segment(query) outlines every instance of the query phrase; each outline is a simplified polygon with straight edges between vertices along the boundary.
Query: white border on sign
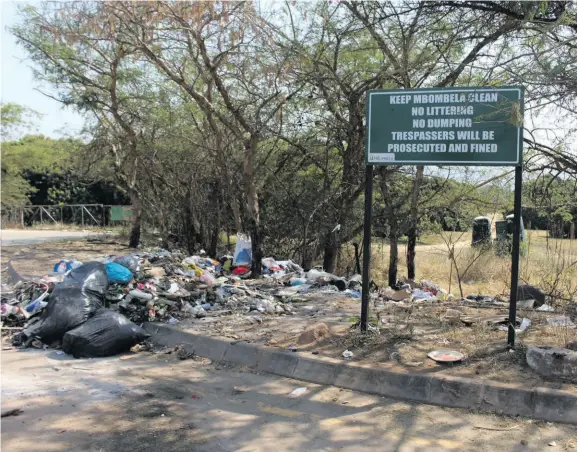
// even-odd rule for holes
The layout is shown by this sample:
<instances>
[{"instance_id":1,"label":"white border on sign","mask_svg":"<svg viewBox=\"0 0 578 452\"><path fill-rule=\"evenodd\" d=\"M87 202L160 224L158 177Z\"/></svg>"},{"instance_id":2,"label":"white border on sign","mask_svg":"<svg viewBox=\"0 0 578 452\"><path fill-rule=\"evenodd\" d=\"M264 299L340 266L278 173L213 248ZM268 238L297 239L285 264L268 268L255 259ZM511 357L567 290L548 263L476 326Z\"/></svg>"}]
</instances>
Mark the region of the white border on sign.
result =
<instances>
[{"instance_id":1,"label":"white border on sign","mask_svg":"<svg viewBox=\"0 0 578 452\"><path fill-rule=\"evenodd\" d=\"M521 100L521 92L520 88L464 88L462 89L441 89L436 90L424 89L390 90L375 92L370 92L368 102L369 102L368 109L369 114L367 136L367 161L370 163L377 163L387 161L393 161L400 164L424 165L437 164L458 164L462 163L471 165L473 163L480 166L484 166L484 164L510 164L517 165L521 159L520 139L523 128L518 126L517 145L517 159L514 161L484 161L480 162L464 161L436 161L432 160L422 161L415 160L411 161L401 160L395 160L390 157L391 153L374 153L373 155L379 159L372 159L370 149L371 143L370 139L371 123L372 114L371 113L371 99L373 95L390 95L394 93L399 94L406 92L416 92L420 91L430 93L445 93L474 91L479 92L488 91L493 92L510 91L514 91L518 93L518 100Z\"/></svg>"}]
</instances>

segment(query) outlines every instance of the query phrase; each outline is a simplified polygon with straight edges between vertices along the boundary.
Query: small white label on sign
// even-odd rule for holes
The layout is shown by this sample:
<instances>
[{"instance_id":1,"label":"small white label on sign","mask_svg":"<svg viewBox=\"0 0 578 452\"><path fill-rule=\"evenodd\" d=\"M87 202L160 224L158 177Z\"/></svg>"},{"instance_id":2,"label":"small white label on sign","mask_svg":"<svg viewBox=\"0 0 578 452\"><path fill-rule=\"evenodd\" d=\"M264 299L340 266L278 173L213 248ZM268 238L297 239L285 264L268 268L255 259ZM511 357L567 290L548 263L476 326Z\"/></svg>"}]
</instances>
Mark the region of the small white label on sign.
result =
<instances>
[{"instance_id":1,"label":"small white label on sign","mask_svg":"<svg viewBox=\"0 0 578 452\"><path fill-rule=\"evenodd\" d=\"M371 162L380 162L391 161L395 161L395 153L381 153L377 154L371 153L369 155L368 161Z\"/></svg>"}]
</instances>

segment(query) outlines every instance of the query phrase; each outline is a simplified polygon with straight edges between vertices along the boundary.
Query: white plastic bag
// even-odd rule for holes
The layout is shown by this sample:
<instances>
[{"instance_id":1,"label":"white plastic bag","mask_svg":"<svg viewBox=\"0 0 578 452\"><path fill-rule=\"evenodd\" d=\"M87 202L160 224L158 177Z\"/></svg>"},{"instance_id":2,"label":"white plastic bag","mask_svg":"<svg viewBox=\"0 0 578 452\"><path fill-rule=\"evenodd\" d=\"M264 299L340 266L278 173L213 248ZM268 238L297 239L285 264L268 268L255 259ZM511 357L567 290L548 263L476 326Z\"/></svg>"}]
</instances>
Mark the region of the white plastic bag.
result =
<instances>
[{"instance_id":1,"label":"white plastic bag","mask_svg":"<svg viewBox=\"0 0 578 452\"><path fill-rule=\"evenodd\" d=\"M233 265L237 266L240 265L245 265L250 266L252 262L252 252L251 239L238 233L237 237L234 256L233 261Z\"/></svg>"}]
</instances>

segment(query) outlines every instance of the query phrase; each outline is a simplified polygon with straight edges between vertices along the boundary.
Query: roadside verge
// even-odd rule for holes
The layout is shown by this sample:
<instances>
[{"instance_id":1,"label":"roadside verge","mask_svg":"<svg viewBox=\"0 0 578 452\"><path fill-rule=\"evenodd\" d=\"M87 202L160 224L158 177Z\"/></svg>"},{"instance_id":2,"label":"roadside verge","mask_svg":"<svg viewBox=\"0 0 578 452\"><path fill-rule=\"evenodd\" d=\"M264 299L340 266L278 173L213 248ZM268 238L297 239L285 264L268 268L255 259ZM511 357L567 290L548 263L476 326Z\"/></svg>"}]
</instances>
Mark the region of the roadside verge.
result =
<instances>
[{"instance_id":1,"label":"roadside verge","mask_svg":"<svg viewBox=\"0 0 578 452\"><path fill-rule=\"evenodd\" d=\"M151 335L151 339L156 345L171 347L181 344L191 353L217 361L224 361L255 368L265 372L320 384L330 385L377 395L448 407L463 408L484 412L525 417L553 422L576 424L577 416L577 399L575 395L562 391L545 388L527 388L493 382L446 376L440 377L432 375L395 371L357 363L348 363L320 356L306 357L301 354L247 343L199 335L177 329L168 325L156 323L145 323L144 327Z\"/></svg>"}]
</instances>

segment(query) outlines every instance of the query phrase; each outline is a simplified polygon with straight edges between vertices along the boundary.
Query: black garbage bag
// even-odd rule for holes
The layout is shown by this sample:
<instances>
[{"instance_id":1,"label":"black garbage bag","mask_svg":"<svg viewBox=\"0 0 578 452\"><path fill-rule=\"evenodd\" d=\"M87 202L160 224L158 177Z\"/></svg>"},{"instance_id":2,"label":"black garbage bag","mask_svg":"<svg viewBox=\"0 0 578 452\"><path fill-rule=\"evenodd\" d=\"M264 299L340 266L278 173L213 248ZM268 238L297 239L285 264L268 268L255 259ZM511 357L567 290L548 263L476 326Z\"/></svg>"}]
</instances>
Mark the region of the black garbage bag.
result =
<instances>
[{"instance_id":1,"label":"black garbage bag","mask_svg":"<svg viewBox=\"0 0 578 452\"><path fill-rule=\"evenodd\" d=\"M146 331L120 314L109 309L103 308L98 310L96 314L80 326L69 331L64 335L62 346L63 351L77 358L86 357L101 357L113 355L127 351L133 346L150 337Z\"/></svg>"},{"instance_id":2,"label":"black garbage bag","mask_svg":"<svg viewBox=\"0 0 578 452\"><path fill-rule=\"evenodd\" d=\"M71 270L61 283L56 287L80 287L83 291L83 293L92 295L98 298L103 302L109 285L109 283L105 265L99 262L89 262Z\"/></svg>"},{"instance_id":3,"label":"black garbage bag","mask_svg":"<svg viewBox=\"0 0 578 452\"><path fill-rule=\"evenodd\" d=\"M39 320L33 324L27 325L23 332L26 337L39 337L45 344L50 344L61 339L66 332L80 325L94 315L98 309L103 307L106 292L108 288L108 280L104 264L97 262L90 262L71 271L61 283L57 284L40 316Z\"/></svg>"}]
</instances>

